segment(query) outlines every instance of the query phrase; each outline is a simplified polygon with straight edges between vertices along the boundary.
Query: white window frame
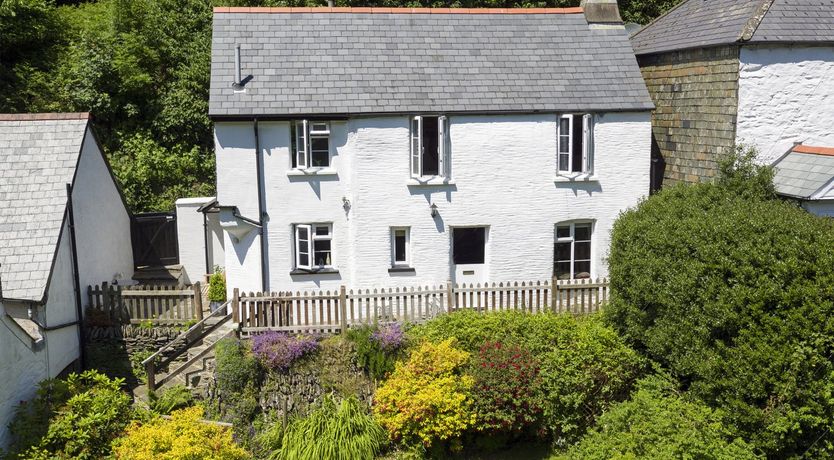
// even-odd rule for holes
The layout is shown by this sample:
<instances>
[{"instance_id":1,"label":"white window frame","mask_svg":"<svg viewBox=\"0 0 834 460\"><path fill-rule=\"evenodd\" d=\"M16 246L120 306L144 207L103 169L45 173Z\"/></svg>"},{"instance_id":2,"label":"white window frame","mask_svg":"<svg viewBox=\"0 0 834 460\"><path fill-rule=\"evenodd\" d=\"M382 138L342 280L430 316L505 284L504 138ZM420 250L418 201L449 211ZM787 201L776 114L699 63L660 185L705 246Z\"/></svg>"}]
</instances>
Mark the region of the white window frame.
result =
<instances>
[{"instance_id":1,"label":"white window frame","mask_svg":"<svg viewBox=\"0 0 834 460\"><path fill-rule=\"evenodd\" d=\"M583 132L582 155L582 165L580 171L573 171L574 127L574 123L576 119L580 114L563 114L558 117L557 124L557 153L556 162L557 174L562 175L593 174L594 152L594 114L581 114ZM568 137L568 150L563 152L561 142L563 137ZM563 133L561 120L568 119L568 133ZM560 160L564 156L568 156L567 169L562 169Z\"/></svg>"},{"instance_id":2,"label":"white window frame","mask_svg":"<svg viewBox=\"0 0 834 460\"><path fill-rule=\"evenodd\" d=\"M435 177L441 177L445 178L449 177L450 151L449 121L447 116L443 115L429 115L438 119L438 175L423 175L423 155L424 151L423 134L423 124L424 116L418 115L410 118L410 152L409 161L410 177L417 179L423 179Z\"/></svg>"},{"instance_id":3,"label":"white window frame","mask_svg":"<svg viewBox=\"0 0 834 460\"><path fill-rule=\"evenodd\" d=\"M331 223L312 223L308 224L294 224L294 231L295 259L295 269L315 270L329 268L333 268L333 246L332 242L333 238L333 227ZM315 251L316 241L331 241L330 258L330 264L315 265ZM301 261L300 241L301 242L300 234L302 230L306 230L308 237L308 263L304 265ZM319 235L315 230L319 227L327 227L327 235Z\"/></svg>"},{"instance_id":4,"label":"white window frame","mask_svg":"<svg viewBox=\"0 0 834 460\"><path fill-rule=\"evenodd\" d=\"M391 227L390 231L391 241L391 255L392 267L411 267L410 227ZM400 261L396 260L396 233L399 231L405 231L405 261Z\"/></svg>"},{"instance_id":5,"label":"white window frame","mask_svg":"<svg viewBox=\"0 0 834 460\"><path fill-rule=\"evenodd\" d=\"M331 160L330 147L330 123L326 121L312 121L304 119L305 120L298 120L294 122L295 130L295 169L302 170L314 168L312 159L312 138L324 138L328 139L328 161L326 166L316 166L315 168L323 168L330 167Z\"/></svg>"},{"instance_id":6,"label":"white window frame","mask_svg":"<svg viewBox=\"0 0 834 460\"><path fill-rule=\"evenodd\" d=\"M582 259L578 262L589 262L589 276L590 278L594 268L593 252L594 250L594 221L575 221L573 222L567 222L557 223L554 230L555 243L570 243L570 280L576 279L576 270L575 265L577 261L575 251L575 245L577 242L575 235L575 231L577 225L590 227L590 239L586 240L579 240L579 242L588 242L590 245L590 250L589 259ZM571 234L567 237L558 237L558 227L569 227ZM555 269L555 265L560 261L556 260L555 245L554 246L554 276L556 276Z\"/></svg>"}]
</instances>

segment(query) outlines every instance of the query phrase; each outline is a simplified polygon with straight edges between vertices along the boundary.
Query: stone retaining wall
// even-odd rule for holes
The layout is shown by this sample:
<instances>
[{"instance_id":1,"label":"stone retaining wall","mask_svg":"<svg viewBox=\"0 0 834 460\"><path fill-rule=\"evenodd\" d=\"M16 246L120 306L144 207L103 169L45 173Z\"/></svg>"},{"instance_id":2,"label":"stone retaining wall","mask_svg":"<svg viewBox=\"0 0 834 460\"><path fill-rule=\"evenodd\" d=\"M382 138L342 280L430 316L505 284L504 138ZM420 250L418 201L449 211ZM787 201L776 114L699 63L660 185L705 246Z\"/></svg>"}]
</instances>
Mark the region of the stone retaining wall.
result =
<instances>
[{"instance_id":1,"label":"stone retaining wall","mask_svg":"<svg viewBox=\"0 0 834 460\"><path fill-rule=\"evenodd\" d=\"M135 365L149 353L158 349L174 340L183 330L172 327L161 327L145 328L134 325L94 326L87 325L85 329L85 344L88 356L88 367L93 367L111 376L124 378L130 386L137 384L139 376L132 369L131 360Z\"/></svg>"},{"instance_id":2,"label":"stone retaining wall","mask_svg":"<svg viewBox=\"0 0 834 460\"><path fill-rule=\"evenodd\" d=\"M686 50L638 57L638 63L656 109L652 114L653 148L665 161L663 184L670 185L680 182L696 183L710 179L717 173L717 157L734 147L738 106L739 51L735 45L702 49Z\"/></svg>"}]
</instances>

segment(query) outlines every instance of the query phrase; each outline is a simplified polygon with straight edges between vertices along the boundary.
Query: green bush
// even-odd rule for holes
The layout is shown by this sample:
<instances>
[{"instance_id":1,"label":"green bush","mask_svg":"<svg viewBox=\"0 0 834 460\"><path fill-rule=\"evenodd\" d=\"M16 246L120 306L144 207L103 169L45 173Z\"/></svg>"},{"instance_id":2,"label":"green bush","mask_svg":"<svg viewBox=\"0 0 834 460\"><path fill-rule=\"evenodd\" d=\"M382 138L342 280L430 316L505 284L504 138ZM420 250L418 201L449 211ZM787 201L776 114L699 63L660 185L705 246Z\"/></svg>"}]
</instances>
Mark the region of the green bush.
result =
<instances>
[{"instance_id":1,"label":"green bush","mask_svg":"<svg viewBox=\"0 0 834 460\"><path fill-rule=\"evenodd\" d=\"M338 405L332 397L324 397L317 408L305 417L296 419L290 422L286 429L278 456L270 457L285 460L306 460L310 459L325 460L371 460L380 452L387 442L387 436L383 430L356 398L343 399Z\"/></svg>"},{"instance_id":2,"label":"green bush","mask_svg":"<svg viewBox=\"0 0 834 460\"><path fill-rule=\"evenodd\" d=\"M517 344L530 351L540 365L541 383L546 399L543 406L545 427L552 434L556 445L563 445L578 438L612 403L626 399L635 380L643 374L646 363L635 351L628 347L612 329L605 326L599 316L576 317L568 314L531 314L519 312L504 312L485 314L469 311L460 311L436 319L409 331L412 341L430 340L437 341L450 337L456 337L460 347L468 351L477 352L484 343L503 342Z\"/></svg>"},{"instance_id":3,"label":"green bush","mask_svg":"<svg viewBox=\"0 0 834 460\"><path fill-rule=\"evenodd\" d=\"M215 302L226 302L226 283L224 274L220 268L216 267L214 273L210 276L209 281L208 300Z\"/></svg>"},{"instance_id":4,"label":"green bush","mask_svg":"<svg viewBox=\"0 0 834 460\"><path fill-rule=\"evenodd\" d=\"M226 338L218 341L215 347L215 373L217 389L221 394L231 394L243 392L247 387L255 384L258 377L258 364L243 342L233 338Z\"/></svg>"},{"instance_id":5,"label":"green bush","mask_svg":"<svg viewBox=\"0 0 834 460\"><path fill-rule=\"evenodd\" d=\"M183 385L176 385L167 389L158 395L152 391L149 395L149 403L150 409L160 414L170 415L173 411L193 406L195 402L193 394L191 390Z\"/></svg>"},{"instance_id":6,"label":"green bush","mask_svg":"<svg viewBox=\"0 0 834 460\"><path fill-rule=\"evenodd\" d=\"M713 184L668 187L621 216L614 225L610 252L611 302L605 311L611 325L690 386L690 391L711 406L723 408L730 425L769 456L783 458L807 454L817 457L834 455L831 433L834 429L834 303L834 222L813 216L790 203L766 198L766 193L749 192L761 188L757 173L742 169L742 177Z\"/></svg>"},{"instance_id":7,"label":"green bush","mask_svg":"<svg viewBox=\"0 0 834 460\"><path fill-rule=\"evenodd\" d=\"M378 333L379 328L375 326L364 325L359 327L349 329L346 335L347 339L353 343L358 364L362 367L369 376L376 380L380 380L393 371L395 363L403 355L401 347L385 347L381 341L376 339L374 335Z\"/></svg>"},{"instance_id":8,"label":"green bush","mask_svg":"<svg viewBox=\"0 0 834 460\"><path fill-rule=\"evenodd\" d=\"M122 433L133 417L130 395L121 390L122 379L113 380L95 371L86 371L80 374L71 374L64 380L44 380L39 386L37 398L18 407L14 420L9 428L15 440L12 452L20 453L18 458L58 458L99 459L109 455L112 441Z\"/></svg>"},{"instance_id":9,"label":"green bush","mask_svg":"<svg viewBox=\"0 0 834 460\"><path fill-rule=\"evenodd\" d=\"M702 403L689 401L676 391L668 378L653 376L639 383L638 388L630 400L615 405L598 419L598 424L576 445L565 454L555 457L566 460L606 460L614 458L676 459L729 460L753 459L758 458L749 444L735 437L722 423L722 417Z\"/></svg>"}]
</instances>

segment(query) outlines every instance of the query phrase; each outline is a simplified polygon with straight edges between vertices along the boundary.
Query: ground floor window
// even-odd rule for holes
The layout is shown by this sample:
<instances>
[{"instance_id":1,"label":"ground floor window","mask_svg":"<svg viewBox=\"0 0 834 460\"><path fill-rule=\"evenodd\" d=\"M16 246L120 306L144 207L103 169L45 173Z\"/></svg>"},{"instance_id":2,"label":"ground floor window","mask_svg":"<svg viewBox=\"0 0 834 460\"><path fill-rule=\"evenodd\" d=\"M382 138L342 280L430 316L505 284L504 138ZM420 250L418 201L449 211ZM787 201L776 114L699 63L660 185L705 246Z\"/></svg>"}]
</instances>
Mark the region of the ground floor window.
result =
<instances>
[{"instance_id":1,"label":"ground floor window","mask_svg":"<svg viewBox=\"0 0 834 460\"><path fill-rule=\"evenodd\" d=\"M410 266L410 229L407 227L396 227L391 229L392 255L392 266L397 267L406 267Z\"/></svg>"},{"instance_id":2,"label":"ground floor window","mask_svg":"<svg viewBox=\"0 0 834 460\"><path fill-rule=\"evenodd\" d=\"M317 269L332 267L331 257L332 249L332 224L296 224L294 229L295 239L295 254L296 268L305 269Z\"/></svg>"},{"instance_id":3,"label":"ground floor window","mask_svg":"<svg viewBox=\"0 0 834 460\"><path fill-rule=\"evenodd\" d=\"M460 227L452 229L452 237L453 263L457 265L468 264L485 264L486 227Z\"/></svg>"},{"instance_id":4,"label":"ground floor window","mask_svg":"<svg viewBox=\"0 0 834 460\"><path fill-rule=\"evenodd\" d=\"M558 279L578 279L591 278L591 247L592 223L588 222L557 224L554 254L554 276Z\"/></svg>"}]
</instances>

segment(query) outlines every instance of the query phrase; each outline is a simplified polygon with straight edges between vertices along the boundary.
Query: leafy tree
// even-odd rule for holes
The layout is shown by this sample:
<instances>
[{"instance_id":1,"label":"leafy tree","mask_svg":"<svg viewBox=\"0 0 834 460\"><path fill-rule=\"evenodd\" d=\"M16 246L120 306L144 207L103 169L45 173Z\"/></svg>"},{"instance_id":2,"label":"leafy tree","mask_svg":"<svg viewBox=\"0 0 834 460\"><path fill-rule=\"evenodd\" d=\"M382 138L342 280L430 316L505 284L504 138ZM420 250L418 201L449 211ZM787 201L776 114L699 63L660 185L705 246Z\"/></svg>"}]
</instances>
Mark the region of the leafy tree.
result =
<instances>
[{"instance_id":1,"label":"leafy tree","mask_svg":"<svg viewBox=\"0 0 834 460\"><path fill-rule=\"evenodd\" d=\"M834 424L834 323L834 225L787 202L767 198L769 169L747 167L744 156L732 161L736 166L714 184L683 185L667 188L621 216L614 226L609 258L612 296L606 311L610 324L654 359L663 364L688 385L690 392L712 406L723 409L728 423L769 457L829 456L834 452L831 434Z\"/></svg>"}]
</instances>

